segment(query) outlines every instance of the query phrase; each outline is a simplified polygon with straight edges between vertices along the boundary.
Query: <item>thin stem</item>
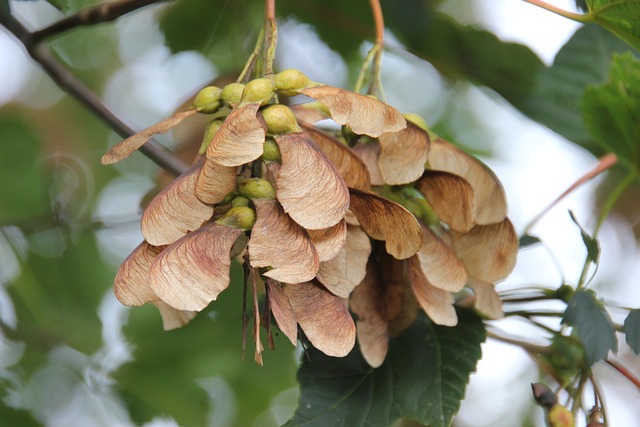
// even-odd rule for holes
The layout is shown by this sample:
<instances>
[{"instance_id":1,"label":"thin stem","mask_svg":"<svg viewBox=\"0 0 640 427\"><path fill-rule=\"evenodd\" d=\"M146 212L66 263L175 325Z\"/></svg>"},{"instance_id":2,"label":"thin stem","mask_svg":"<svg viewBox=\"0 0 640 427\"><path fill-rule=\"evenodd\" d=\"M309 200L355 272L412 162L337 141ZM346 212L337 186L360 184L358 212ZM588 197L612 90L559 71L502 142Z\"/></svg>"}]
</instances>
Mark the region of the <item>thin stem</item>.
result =
<instances>
[{"instance_id":1,"label":"thin stem","mask_svg":"<svg viewBox=\"0 0 640 427\"><path fill-rule=\"evenodd\" d=\"M375 44L376 49L374 54L372 74L372 82L368 92L370 94L379 94L383 99L381 76L381 72L382 54L384 46L384 18L379 0L370 0L370 4L373 14L376 33Z\"/></svg>"},{"instance_id":2,"label":"thin stem","mask_svg":"<svg viewBox=\"0 0 640 427\"><path fill-rule=\"evenodd\" d=\"M240 74L237 80L238 83L246 83L250 78L251 74L254 70L261 50L264 43L266 28L265 24L261 29L253 51L249 57L247 62L244 68Z\"/></svg>"},{"instance_id":3,"label":"thin stem","mask_svg":"<svg viewBox=\"0 0 640 427\"><path fill-rule=\"evenodd\" d=\"M531 343L510 338L499 335L487 330L487 337L494 339L498 341L517 346L522 348L532 353L541 354L548 353L549 349L547 347L536 345Z\"/></svg>"},{"instance_id":4,"label":"thin stem","mask_svg":"<svg viewBox=\"0 0 640 427\"><path fill-rule=\"evenodd\" d=\"M539 311L535 311L519 310L517 311L505 312L504 315L507 316L518 316L526 318L537 316L538 317L563 317L564 313L557 312Z\"/></svg>"},{"instance_id":5,"label":"thin stem","mask_svg":"<svg viewBox=\"0 0 640 427\"><path fill-rule=\"evenodd\" d=\"M265 0L265 20L275 20L275 0Z\"/></svg>"},{"instance_id":6,"label":"thin stem","mask_svg":"<svg viewBox=\"0 0 640 427\"><path fill-rule=\"evenodd\" d=\"M11 15L6 3L2 2L0 9L0 23L8 29L23 44L30 55L45 71L54 82L110 126L116 132L124 139L136 133L125 124L109 110L95 94L72 74L68 69L62 67L48 47L34 41L29 30ZM141 147L139 151L159 166L166 170L178 175L187 170L188 166L172 153L154 140L150 140Z\"/></svg>"},{"instance_id":7,"label":"thin stem","mask_svg":"<svg viewBox=\"0 0 640 427\"><path fill-rule=\"evenodd\" d=\"M602 416L603 425L608 426L608 420L605 403L603 398L604 396L600 389L600 387L595 377L591 373L590 379L594 392L595 396L595 400L594 409L598 409ZM591 415L591 412L588 414Z\"/></svg>"},{"instance_id":8,"label":"thin stem","mask_svg":"<svg viewBox=\"0 0 640 427\"><path fill-rule=\"evenodd\" d=\"M601 158L596 166L581 177L576 181L551 203L533 218L525 228L522 234L528 234L535 224L558 203L577 188L587 182L609 169L617 163L618 159L614 154L607 154Z\"/></svg>"},{"instance_id":9,"label":"thin stem","mask_svg":"<svg viewBox=\"0 0 640 427\"><path fill-rule=\"evenodd\" d=\"M62 33L81 26L85 26L112 21L126 14L152 4L157 3L162 0L121 0L113 2L102 3L95 6L84 8L73 15L64 18L42 29L36 31L32 33L32 43L38 43L46 38Z\"/></svg>"},{"instance_id":10,"label":"thin stem","mask_svg":"<svg viewBox=\"0 0 640 427\"><path fill-rule=\"evenodd\" d=\"M377 45L374 45L370 50L364 60L362 65L353 91L359 93L364 85L366 77L367 77L367 73L376 53Z\"/></svg>"},{"instance_id":11,"label":"thin stem","mask_svg":"<svg viewBox=\"0 0 640 427\"><path fill-rule=\"evenodd\" d=\"M610 360L606 360L606 363L616 370L622 375L630 382L640 391L640 379L635 376L628 370L623 366L617 363Z\"/></svg>"},{"instance_id":12,"label":"thin stem","mask_svg":"<svg viewBox=\"0 0 640 427\"><path fill-rule=\"evenodd\" d=\"M541 0L522 0L528 3L537 6L551 12L569 19L582 23L588 23L593 21L592 16L588 14L584 15L571 12L565 10Z\"/></svg>"},{"instance_id":13,"label":"thin stem","mask_svg":"<svg viewBox=\"0 0 640 427\"><path fill-rule=\"evenodd\" d=\"M275 19L268 19L265 24L266 24L266 33L264 43L265 43L264 54L264 75L270 75L274 73L273 65L275 60L275 56L277 43L277 24Z\"/></svg>"}]
</instances>

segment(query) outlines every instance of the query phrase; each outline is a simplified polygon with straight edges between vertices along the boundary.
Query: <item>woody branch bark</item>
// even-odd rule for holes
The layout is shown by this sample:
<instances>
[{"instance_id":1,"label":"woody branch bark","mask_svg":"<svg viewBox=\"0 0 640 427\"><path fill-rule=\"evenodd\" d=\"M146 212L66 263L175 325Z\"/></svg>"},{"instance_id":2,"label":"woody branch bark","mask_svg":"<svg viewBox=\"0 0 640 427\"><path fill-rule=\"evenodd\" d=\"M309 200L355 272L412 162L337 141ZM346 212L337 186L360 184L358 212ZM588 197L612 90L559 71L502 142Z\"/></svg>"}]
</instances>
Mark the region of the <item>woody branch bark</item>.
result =
<instances>
[{"instance_id":1,"label":"woody branch bark","mask_svg":"<svg viewBox=\"0 0 640 427\"><path fill-rule=\"evenodd\" d=\"M111 21L125 14L159 0L128 0L101 5L83 10L50 26L35 32L31 32L11 14L8 0L2 0L0 4L0 23L12 33L24 46L29 54L60 87L80 102L108 125L124 139L136 133L109 110L99 98L72 73L61 65L48 46L44 45L43 41L47 38L82 25L90 25L95 23ZM188 166L172 153L155 141L151 140L144 145L140 150L145 156L164 169L178 175L185 171Z\"/></svg>"}]
</instances>

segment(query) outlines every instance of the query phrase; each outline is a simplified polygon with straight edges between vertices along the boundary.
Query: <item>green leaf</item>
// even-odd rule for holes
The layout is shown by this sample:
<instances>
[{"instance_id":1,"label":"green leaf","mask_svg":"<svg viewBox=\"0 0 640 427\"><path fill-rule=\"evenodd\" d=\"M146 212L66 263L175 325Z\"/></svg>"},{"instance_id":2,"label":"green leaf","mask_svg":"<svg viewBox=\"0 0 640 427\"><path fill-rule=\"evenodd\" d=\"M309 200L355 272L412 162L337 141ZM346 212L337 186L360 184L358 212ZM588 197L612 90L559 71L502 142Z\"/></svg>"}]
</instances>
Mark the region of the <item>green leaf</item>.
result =
<instances>
[{"instance_id":1,"label":"green leaf","mask_svg":"<svg viewBox=\"0 0 640 427\"><path fill-rule=\"evenodd\" d=\"M447 15L431 11L427 2L415 0L406 2L385 2L385 21L394 34L402 41L411 52L428 61L444 75L452 79L465 79L477 84L488 86L513 103L522 103L535 80L536 75L543 67L542 62L529 48L519 44L503 42L491 33L459 24Z\"/></svg>"},{"instance_id":2,"label":"green leaf","mask_svg":"<svg viewBox=\"0 0 640 427\"><path fill-rule=\"evenodd\" d=\"M581 225L580 225L572 211L569 211L569 214L573 222L579 227L581 234L582 239L585 246L587 250L587 262L597 263L599 256L600 250L598 240L587 233Z\"/></svg>"},{"instance_id":3,"label":"green leaf","mask_svg":"<svg viewBox=\"0 0 640 427\"><path fill-rule=\"evenodd\" d=\"M637 169L640 164L640 122L637 117L640 110L640 61L629 53L614 56L610 69L608 81L602 84L588 87L582 102L582 111L588 129L598 142L608 150L616 154L620 160L631 165Z\"/></svg>"},{"instance_id":4,"label":"green leaf","mask_svg":"<svg viewBox=\"0 0 640 427\"><path fill-rule=\"evenodd\" d=\"M574 35L559 51L552 66L541 70L527 94L514 104L523 113L573 142L579 144L597 156L604 154L602 146L594 142L585 125L581 111L581 101L587 85L602 83L607 77L607 72L613 53L628 51L628 46L605 30L595 25L588 25L578 30Z\"/></svg>"},{"instance_id":5,"label":"green leaf","mask_svg":"<svg viewBox=\"0 0 640 427\"><path fill-rule=\"evenodd\" d=\"M622 39L626 41L637 49L640 49L640 2L636 0L587 0L590 17L597 23L608 29Z\"/></svg>"},{"instance_id":6,"label":"green leaf","mask_svg":"<svg viewBox=\"0 0 640 427\"><path fill-rule=\"evenodd\" d=\"M43 166L40 140L27 124L19 120L7 117L0 117L0 129L2 129L2 140L0 144L0 202L0 225L29 221L39 218L47 212L48 198L47 194L48 188L47 183L48 179Z\"/></svg>"},{"instance_id":7,"label":"green leaf","mask_svg":"<svg viewBox=\"0 0 640 427\"><path fill-rule=\"evenodd\" d=\"M241 68L247 59L252 50L263 21L263 3L254 1L246 2L222 0L183 0L174 3L165 9L160 19L160 28L164 35L168 47L174 52L193 50L197 50L215 59L216 66L222 69L237 67Z\"/></svg>"},{"instance_id":8,"label":"green leaf","mask_svg":"<svg viewBox=\"0 0 640 427\"><path fill-rule=\"evenodd\" d=\"M482 354L480 346L486 337L483 322L474 314L465 310L459 310L459 324L452 328L434 325L422 314L413 326L399 337L391 341L389 352L383 365L376 369L370 368L357 348L344 358L331 358L312 348L305 355L298 376L301 389L301 395L298 409L286 426L330 426L335 427L388 426L401 417L413 419L433 427L448 427L461 404L469 378Z\"/></svg>"},{"instance_id":9,"label":"green leaf","mask_svg":"<svg viewBox=\"0 0 640 427\"><path fill-rule=\"evenodd\" d=\"M519 242L519 246L520 248L524 248L530 246L540 243L541 243L541 240L537 237L532 235L526 234L525 234L520 237Z\"/></svg>"},{"instance_id":10,"label":"green leaf","mask_svg":"<svg viewBox=\"0 0 640 427\"><path fill-rule=\"evenodd\" d=\"M569 302L563 318L562 323L573 326L578 337L583 343L585 350L585 359L590 366L600 360L606 359L609 351L617 352L617 340L612 322L608 313L602 304L597 300L594 291L582 289L576 292Z\"/></svg>"},{"instance_id":11,"label":"green leaf","mask_svg":"<svg viewBox=\"0 0 640 427\"><path fill-rule=\"evenodd\" d=\"M626 342L635 354L640 355L640 309L631 310L625 321L623 327L623 331L625 334Z\"/></svg>"}]
</instances>

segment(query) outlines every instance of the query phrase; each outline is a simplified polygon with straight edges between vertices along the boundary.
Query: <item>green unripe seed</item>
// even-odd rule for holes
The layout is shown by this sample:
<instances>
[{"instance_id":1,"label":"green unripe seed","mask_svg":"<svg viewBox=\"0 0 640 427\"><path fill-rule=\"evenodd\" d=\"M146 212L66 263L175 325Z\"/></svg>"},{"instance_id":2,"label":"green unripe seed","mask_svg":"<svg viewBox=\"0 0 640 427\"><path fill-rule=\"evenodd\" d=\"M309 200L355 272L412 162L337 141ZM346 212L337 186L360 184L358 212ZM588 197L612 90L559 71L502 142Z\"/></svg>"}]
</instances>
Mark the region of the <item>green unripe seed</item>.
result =
<instances>
[{"instance_id":1,"label":"green unripe seed","mask_svg":"<svg viewBox=\"0 0 640 427\"><path fill-rule=\"evenodd\" d=\"M248 230L252 228L256 220L256 213L251 207L239 206L237 207L233 207L228 211L226 212L224 216L215 221L217 224L239 229L244 230Z\"/></svg>"},{"instance_id":2,"label":"green unripe seed","mask_svg":"<svg viewBox=\"0 0 640 427\"><path fill-rule=\"evenodd\" d=\"M237 195L235 191L231 191L233 192L228 193L220 203L217 204L219 205L225 205L231 203L232 201Z\"/></svg>"},{"instance_id":3,"label":"green unripe seed","mask_svg":"<svg viewBox=\"0 0 640 427\"><path fill-rule=\"evenodd\" d=\"M233 207L248 207L250 202L251 201L247 198L242 196L237 196L239 197L236 197L232 200L231 205Z\"/></svg>"},{"instance_id":4,"label":"green unripe seed","mask_svg":"<svg viewBox=\"0 0 640 427\"><path fill-rule=\"evenodd\" d=\"M428 127L425 121L422 117L417 114L413 113L406 113L402 115L406 118L405 119L424 130L424 131L428 131Z\"/></svg>"},{"instance_id":5,"label":"green unripe seed","mask_svg":"<svg viewBox=\"0 0 640 427\"><path fill-rule=\"evenodd\" d=\"M277 73L274 77L274 82L276 87L279 92L285 95L293 95L298 94L301 89L309 86L312 82L305 74L298 70L294 69L287 69Z\"/></svg>"},{"instance_id":6,"label":"green unripe seed","mask_svg":"<svg viewBox=\"0 0 640 427\"><path fill-rule=\"evenodd\" d=\"M240 102L243 92L245 88L245 85L241 83L233 83L226 85L223 89L221 94L221 98L226 105L232 106Z\"/></svg>"},{"instance_id":7,"label":"green unripe seed","mask_svg":"<svg viewBox=\"0 0 640 427\"><path fill-rule=\"evenodd\" d=\"M268 161L272 161L281 162L281 155L279 147L275 141L271 138L267 138L263 146L263 150L262 159Z\"/></svg>"},{"instance_id":8,"label":"green unripe seed","mask_svg":"<svg viewBox=\"0 0 640 427\"><path fill-rule=\"evenodd\" d=\"M224 122L224 119L213 119L208 125L206 129L204 134L202 143L200 148L198 152L201 155L205 153L213 138Z\"/></svg>"},{"instance_id":9,"label":"green unripe seed","mask_svg":"<svg viewBox=\"0 0 640 427\"><path fill-rule=\"evenodd\" d=\"M214 113L219 109L220 105L220 101L221 89L215 86L208 86L199 91L194 99L193 103L193 107L199 112L207 114Z\"/></svg>"},{"instance_id":10,"label":"green unripe seed","mask_svg":"<svg viewBox=\"0 0 640 427\"><path fill-rule=\"evenodd\" d=\"M242 104L255 103L259 102L262 105L266 105L273 96L274 96L276 87L272 79L270 78L258 78L247 83L243 91L241 101Z\"/></svg>"},{"instance_id":11,"label":"green unripe seed","mask_svg":"<svg viewBox=\"0 0 640 427\"><path fill-rule=\"evenodd\" d=\"M276 198L276 193L274 188L267 180L260 178L251 178L238 182L237 190L239 195L243 196L250 199L270 199L272 200Z\"/></svg>"},{"instance_id":12,"label":"green unripe seed","mask_svg":"<svg viewBox=\"0 0 640 427\"><path fill-rule=\"evenodd\" d=\"M268 133L275 135L279 135L287 133L297 132L301 131L294 114L291 109L284 105L279 104L275 104L267 107L261 111L267 126Z\"/></svg>"}]
</instances>

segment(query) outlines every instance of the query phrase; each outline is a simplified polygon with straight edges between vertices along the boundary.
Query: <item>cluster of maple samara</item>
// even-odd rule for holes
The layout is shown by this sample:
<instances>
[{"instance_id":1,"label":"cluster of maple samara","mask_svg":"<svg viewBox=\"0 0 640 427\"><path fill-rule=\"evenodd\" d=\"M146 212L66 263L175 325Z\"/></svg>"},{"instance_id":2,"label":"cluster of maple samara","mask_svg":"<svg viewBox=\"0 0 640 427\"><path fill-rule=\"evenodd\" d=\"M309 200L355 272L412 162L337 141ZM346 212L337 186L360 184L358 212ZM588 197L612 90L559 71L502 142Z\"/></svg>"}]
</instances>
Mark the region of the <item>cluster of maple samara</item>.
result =
<instances>
[{"instance_id":1,"label":"cluster of maple samara","mask_svg":"<svg viewBox=\"0 0 640 427\"><path fill-rule=\"evenodd\" d=\"M372 97L313 82L298 70L286 70L277 74L220 88L209 86L197 95L192 107L115 145L103 158L105 165L126 158L154 134L167 131L192 113L214 114L206 130L203 145L192 167L159 192L146 208L142 217L143 242L123 261L115 280L115 294L123 304L137 306L150 302L159 308L166 329L183 326L229 286L231 260L236 257L245 266L246 278L253 286L256 359L261 364L260 322L267 322L272 314L280 330L296 345L299 326L310 342L325 354L340 357L349 353L357 341L364 357L373 368L383 363L391 339L412 325L421 309L435 324L456 325L456 297L474 301L475 309L492 319L502 316L501 301L493 286L513 270L518 246L517 236L508 218L504 190L493 172L472 156L428 132L423 122ZM290 107L277 101L296 94L316 100ZM327 118L338 124L332 131L315 126ZM262 308L267 315L260 315L257 291L264 292Z\"/></svg>"}]
</instances>

